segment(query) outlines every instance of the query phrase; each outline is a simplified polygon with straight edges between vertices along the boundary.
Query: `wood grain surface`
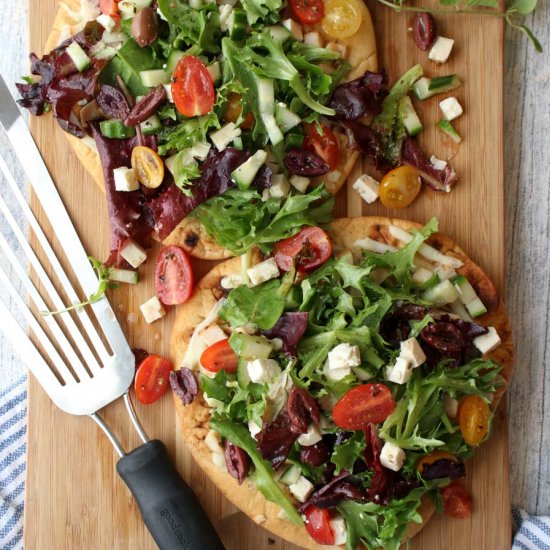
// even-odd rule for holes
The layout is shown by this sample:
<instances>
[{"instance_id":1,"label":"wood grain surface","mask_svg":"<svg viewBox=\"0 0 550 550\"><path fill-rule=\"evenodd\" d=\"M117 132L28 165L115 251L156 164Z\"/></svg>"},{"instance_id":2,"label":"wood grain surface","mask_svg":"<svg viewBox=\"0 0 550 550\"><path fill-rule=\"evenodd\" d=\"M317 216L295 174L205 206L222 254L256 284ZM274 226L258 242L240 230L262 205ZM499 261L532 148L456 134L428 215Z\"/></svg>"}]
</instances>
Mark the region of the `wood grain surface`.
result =
<instances>
[{"instance_id":1,"label":"wood grain surface","mask_svg":"<svg viewBox=\"0 0 550 550\"><path fill-rule=\"evenodd\" d=\"M437 100L432 100L422 105L426 122L426 145L440 158L454 157L452 161L461 176L461 183L451 195L443 197L427 190L403 216L423 222L433 214L439 217L442 230L452 236L484 266L502 289L504 248L502 125L503 32L501 24L494 20L441 20L441 32L456 39L457 47L449 64L437 70L412 44L407 33L410 18L377 8L372 10L379 37L381 64L387 68L392 80L415 62L421 61L431 75L456 71L467 84L456 93L468 110L456 125L465 139L457 151L436 134ZM109 444L88 419L70 417L58 412L31 378L29 385L28 467L25 536L27 548L154 548L153 543L143 527L135 505L114 471L115 456ZM470 520L455 523L442 517L432 521L412 543L412 548L508 548L510 540L507 439L503 411L498 416L493 437L468 467L468 478L476 503L476 512ZM33 131L87 249L92 254L103 257L107 250L106 207L101 193L92 183L71 153L61 131L49 116L32 121ZM180 437L171 401L168 397L159 404L138 411L150 435L162 438L173 452L179 467L193 487L222 533L228 548L291 548L287 544L271 538L227 504L200 472L193 468ZM111 296L119 318L132 344L160 353L166 352L172 315L152 327L145 326L137 306L153 293L149 265L136 292L121 288ZM40 51L48 33L55 7L54 0L30 0L31 50ZM138 443L121 406L113 405L104 413L127 448ZM353 193L342 193L338 200L339 212L360 215L362 205ZM364 209L363 213L381 213L381 208ZM196 267L203 272L208 267L205 261Z\"/></svg>"}]
</instances>

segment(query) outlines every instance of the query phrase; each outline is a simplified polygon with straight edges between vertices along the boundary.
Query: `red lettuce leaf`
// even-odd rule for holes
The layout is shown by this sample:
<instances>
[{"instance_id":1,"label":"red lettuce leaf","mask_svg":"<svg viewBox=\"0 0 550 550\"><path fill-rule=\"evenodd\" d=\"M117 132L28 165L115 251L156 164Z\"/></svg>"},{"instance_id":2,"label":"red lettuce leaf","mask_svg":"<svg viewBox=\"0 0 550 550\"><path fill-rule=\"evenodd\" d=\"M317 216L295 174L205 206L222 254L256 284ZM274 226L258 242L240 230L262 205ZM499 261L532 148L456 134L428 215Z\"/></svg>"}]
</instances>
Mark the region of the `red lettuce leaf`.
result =
<instances>
[{"instance_id":1,"label":"red lettuce leaf","mask_svg":"<svg viewBox=\"0 0 550 550\"><path fill-rule=\"evenodd\" d=\"M308 316L308 312L287 312L282 314L276 324L270 329L262 333L269 338L280 338L283 342L283 351L287 356L296 357L296 346L303 335L307 327Z\"/></svg>"}]
</instances>

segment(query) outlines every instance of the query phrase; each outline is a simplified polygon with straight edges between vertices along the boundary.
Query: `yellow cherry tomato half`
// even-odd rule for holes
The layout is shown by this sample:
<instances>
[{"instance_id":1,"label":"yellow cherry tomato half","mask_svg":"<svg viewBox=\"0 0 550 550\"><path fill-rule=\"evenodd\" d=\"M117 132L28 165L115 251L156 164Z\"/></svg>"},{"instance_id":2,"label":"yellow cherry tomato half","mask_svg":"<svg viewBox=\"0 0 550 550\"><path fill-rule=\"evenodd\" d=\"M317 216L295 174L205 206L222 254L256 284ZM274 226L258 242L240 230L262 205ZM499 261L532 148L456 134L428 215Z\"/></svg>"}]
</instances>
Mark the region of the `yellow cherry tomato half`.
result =
<instances>
[{"instance_id":1,"label":"yellow cherry tomato half","mask_svg":"<svg viewBox=\"0 0 550 550\"><path fill-rule=\"evenodd\" d=\"M358 5L358 0L328 0L324 6L324 17L321 22L322 29L329 36L336 39L342 39L350 37L357 33L361 25L362 19L360 7Z\"/></svg>"},{"instance_id":2,"label":"yellow cherry tomato half","mask_svg":"<svg viewBox=\"0 0 550 550\"><path fill-rule=\"evenodd\" d=\"M456 457L452 454L446 451L436 450L426 455L419 459L416 466L417 471L422 474L425 465L429 465L441 459L446 459L454 462L458 461Z\"/></svg>"},{"instance_id":3,"label":"yellow cherry tomato half","mask_svg":"<svg viewBox=\"0 0 550 550\"><path fill-rule=\"evenodd\" d=\"M473 447L479 445L486 437L489 431L491 416L491 411L488 404L479 396L475 395L471 395L460 398L458 416L461 433L466 443Z\"/></svg>"},{"instance_id":4,"label":"yellow cherry tomato half","mask_svg":"<svg viewBox=\"0 0 550 550\"><path fill-rule=\"evenodd\" d=\"M161 158L155 151L148 147L144 146L137 146L133 148L131 156L131 164L138 180L146 187L154 189L160 186L164 177L164 164Z\"/></svg>"},{"instance_id":5,"label":"yellow cherry tomato half","mask_svg":"<svg viewBox=\"0 0 550 550\"><path fill-rule=\"evenodd\" d=\"M401 166L390 171L382 178L379 189L380 195L380 199L384 206L391 208L403 208L411 204L418 194L421 187L421 182L418 170L411 166Z\"/></svg>"}]
</instances>

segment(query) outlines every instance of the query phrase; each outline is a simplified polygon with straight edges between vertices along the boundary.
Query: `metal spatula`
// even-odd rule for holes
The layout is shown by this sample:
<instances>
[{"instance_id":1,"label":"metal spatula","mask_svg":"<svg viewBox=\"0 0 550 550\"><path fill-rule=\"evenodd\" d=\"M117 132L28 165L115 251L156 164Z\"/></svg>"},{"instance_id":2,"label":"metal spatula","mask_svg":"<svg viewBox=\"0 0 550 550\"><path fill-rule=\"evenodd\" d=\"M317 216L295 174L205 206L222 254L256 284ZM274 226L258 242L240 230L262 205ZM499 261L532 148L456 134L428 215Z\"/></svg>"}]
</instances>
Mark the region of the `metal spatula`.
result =
<instances>
[{"instance_id":1,"label":"metal spatula","mask_svg":"<svg viewBox=\"0 0 550 550\"><path fill-rule=\"evenodd\" d=\"M148 439L136 416L128 391L134 375L134 356L106 298L94 304L89 309L44 316L33 313L0 265L0 281L18 310L18 317L28 325L41 351L37 348L12 311L0 299L0 328L5 332L28 365L30 370L56 405L66 412L77 415L88 415L102 428L121 458L117 464L117 470L137 500L144 520L154 539L161 549L211 550L222 549L223 545L195 496L170 462L162 441ZM0 156L0 168L6 179L8 188L34 233L47 260L42 263L29 244L5 200L7 189L0 190L0 210L12 232L7 236L0 232L0 250L38 311L48 310L46 299L58 310L79 302L79 297L4 160ZM66 256L86 297L97 291L98 279L37 148L2 77L0 75L0 121ZM144 444L127 454L97 411L121 396L124 400L129 416ZM29 263L42 287L37 289L27 272ZM22 253L15 254L8 241L16 242Z\"/></svg>"}]
</instances>

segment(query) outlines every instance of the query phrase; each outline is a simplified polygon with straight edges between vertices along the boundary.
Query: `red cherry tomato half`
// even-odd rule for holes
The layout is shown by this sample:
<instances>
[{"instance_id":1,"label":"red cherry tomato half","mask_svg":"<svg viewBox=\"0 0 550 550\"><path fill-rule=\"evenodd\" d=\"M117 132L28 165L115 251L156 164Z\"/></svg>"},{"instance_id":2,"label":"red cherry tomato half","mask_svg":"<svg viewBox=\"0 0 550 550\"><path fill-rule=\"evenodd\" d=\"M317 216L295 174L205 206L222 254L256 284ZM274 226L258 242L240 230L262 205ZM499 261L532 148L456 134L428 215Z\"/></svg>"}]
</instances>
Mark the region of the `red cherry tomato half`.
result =
<instances>
[{"instance_id":1,"label":"red cherry tomato half","mask_svg":"<svg viewBox=\"0 0 550 550\"><path fill-rule=\"evenodd\" d=\"M156 291L159 298L162 303L168 305L175 305L183 303L190 297L193 287L193 272L187 255L184 250L177 246L172 245L163 248L159 254L155 268L154 282Z\"/></svg>"},{"instance_id":2,"label":"red cherry tomato half","mask_svg":"<svg viewBox=\"0 0 550 550\"><path fill-rule=\"evenodd\" d=\"M368 383L353 388L344 395L336 404L333 409L333 419L337 426L344 429L351 430L361 430L366 428L369 423L377 424L383 422L393 411L395 407L395 401L389 388L383 384L379 383Z\"/></svg>"},{"instance_id":3,"label":"red cherry tomato half","mask_svg":"<svg viewBox=\"0 0 550 550\"><path fill-rule=\"evenodd\" d=\"M211 111L215 102L215 91L212 77L206 67L199 58L190 55L186 55L177 64L172 77L171 91L177 110L183 115L189 117L197 116L206 114Z\"/></svg>"},{"instance_id":4,"label":"red cherry tomato half","mask_svg":"<svg viewBox=\"0 0 550 550\"><path fill-rule=\"evenodd\" d=\"M201 365L207 370L213 372L219 372L220 370L224 370L228 373L233 373L237 372L238 361L238 357L229 344L229 339L225 339L217 342L207 348L202 354L200 358Z\"/></svg>"},{"instance_id":5,"label":"red cherry tomato half","mask_svg":"<svg viewBox=\"0 0 550 550\"><path fill-rule=\"evenodd\" d=\"M158 400L167 390L169 386L169 376L172 369L172 364L168 359L155 355L150 355L143 360L137 369L135 380L135 390L137 399L144 404L150 404Z\"/></svg>"},{"instance_id":6,"label":"red cherry tomato half","mask_svg":"<svg viewBox=\"0 0 550 550\"><path fill-rule=\"evenodd\" d=\"M312 271L329 259L332 253L332 245L328 236L323 230L318 227L306 227L294 236L279 242L275 245L275 250L274 257L279 268L284 271L290 271L292 264L295 259L297 271L308 272Z\"/></svg>"},{"instance_id":7,"label":"red cherry tomato half","mask_svg":"<svg viewBox=\"0 0 550 550\"><path fill-rule=\"evenodd\" d=\"M324 18L324 5L322 0L289 0L289 4L292 11L301 23L306 24L313 24L318 23Z\"/></svg>"},{"instance_id":8,"label":"red cherry tomato half","mask_svg":"<svg viewBox=\"0 0 550 550\"><path fill-rule=\"evenodd\" d=\"M310 505L305 511L306 520L305 525L310 536L318 543L324 545L333 545L335 541L333 533L330 526L330 512L326 509L322 509L312 505Z\"/></svg>"},{"instance_id":9,"label":"red cherry tomato half","mask_svg":"<svg viewBox=\"0 0 550 550\"><path fill-rule=\"evenodd\" d=\"M335 170L339 165L340 155L338 139L331 129L322 124L310 123L306 127L307 134L304 140L303 148L314 153L325 161L329 166L331 170Z\"/></svg>"},{"instance_id":10,"label":"red cherry tomato half","mask_svg":"<svg viewBox=\"0 0 550 550\"><path fill-rule=\"evenodd\" d=\"M101 13L105 15L109 15L110 17L116 21L120 21L120 16L118 4L118 0L99 0L99 6Z\"/></svg>"},{"instance_id":11,"label":"red cherry tomato half","mask_svg":"<svg viewBox=\"0 0 550 550\"><path fill-rule=\"evenodd\" d=\"M472 513L472 504L470 495L460 483L455 481L441 490L444 506L444 513L452 518L459 519L470 517Z\"/></svg>"}]
</instances>

